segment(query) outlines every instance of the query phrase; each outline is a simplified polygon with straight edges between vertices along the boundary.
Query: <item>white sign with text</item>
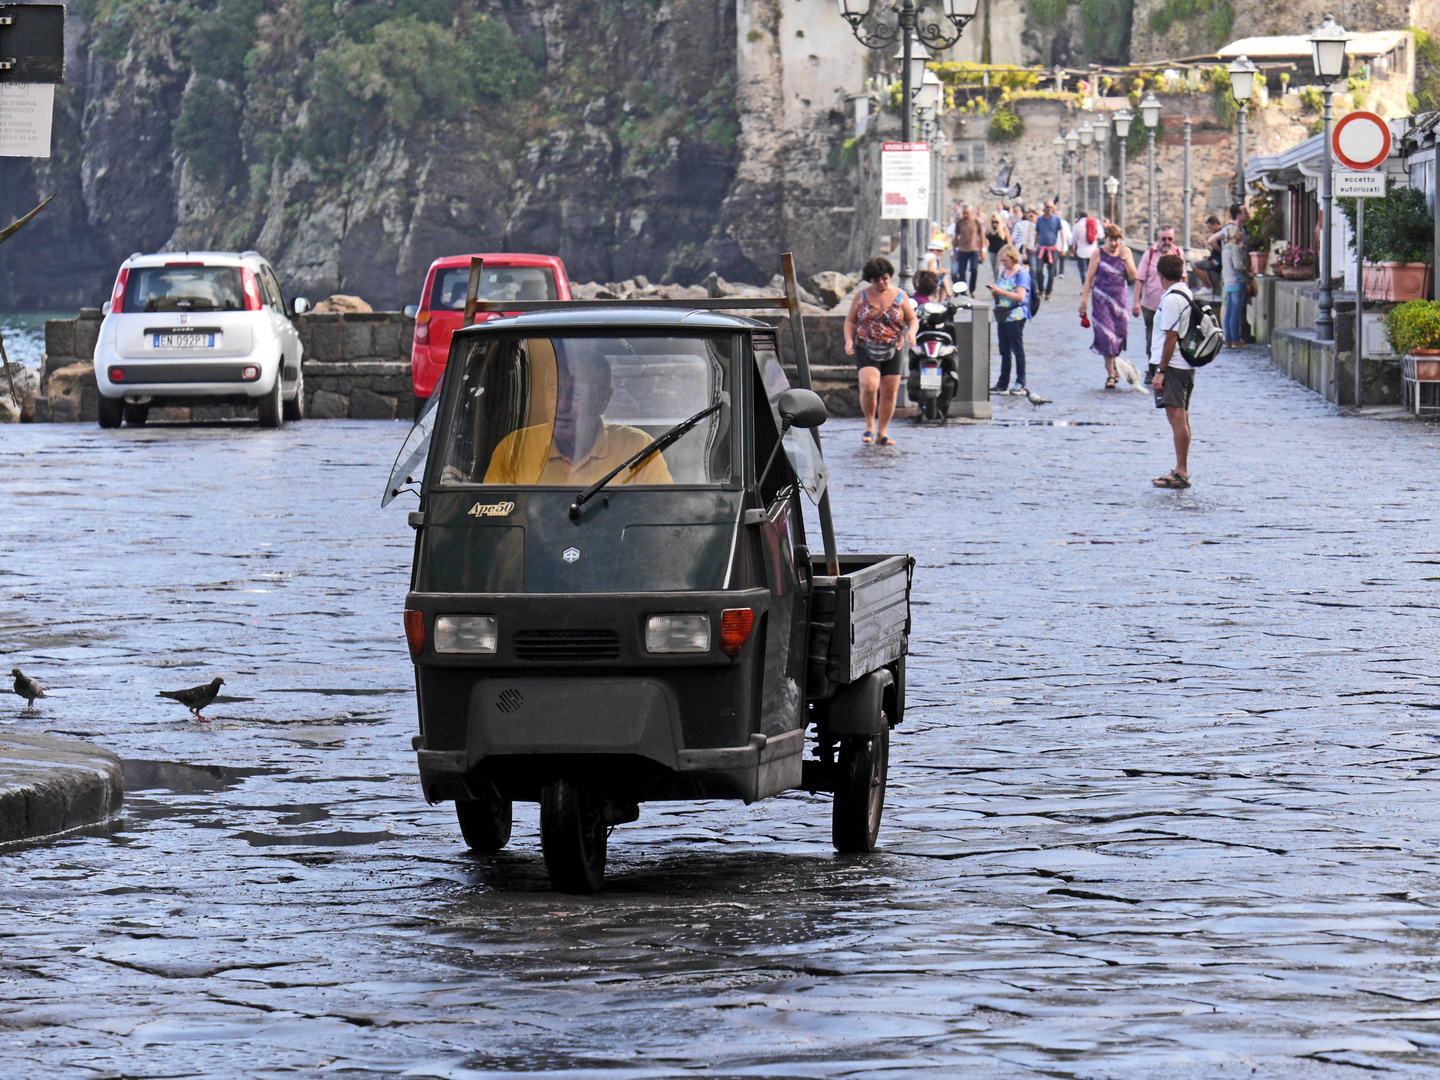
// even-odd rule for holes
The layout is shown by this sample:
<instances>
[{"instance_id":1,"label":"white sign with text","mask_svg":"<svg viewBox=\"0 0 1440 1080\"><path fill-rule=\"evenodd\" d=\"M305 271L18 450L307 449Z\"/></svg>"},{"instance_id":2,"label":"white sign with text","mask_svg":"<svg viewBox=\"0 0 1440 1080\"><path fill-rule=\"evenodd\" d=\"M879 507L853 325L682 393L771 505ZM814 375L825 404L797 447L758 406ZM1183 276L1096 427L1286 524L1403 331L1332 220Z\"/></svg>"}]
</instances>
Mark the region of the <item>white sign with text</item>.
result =
<instances>
[{"instance_id":1,"label":"white sign with text","mask_svg":"<svg viewBox=\"0 0 1440 1080\"><path fill-rule=\"evenodd\" d=\"M1337 170L1334 176L1334 185L1333 194L1337 197L1384 198L1386 193L1386 180L1384 172L1359 172L1347 170Z\"/></svg>"},{"instance_id":2,"label":"white sign with text","mask_svg":"<svg viewBox=\"0 0 1440 1080\"><path fill-rule=\"evenodd\" d=\"M51 136L55 85L51 84L27 83L0 84L0 156L49 158L51 153Z\"/></svg>"},{"instance_id":3,"label":"white sign with text","mask_svg":"<svg viewBox=\"0 0 1440 1080\"><path fill-rule=\"evenodd\" d=\"M929 217L930 147L929 142L885 142L881 147L882 219L924 219Z\"/></svg>"}]
</instances>

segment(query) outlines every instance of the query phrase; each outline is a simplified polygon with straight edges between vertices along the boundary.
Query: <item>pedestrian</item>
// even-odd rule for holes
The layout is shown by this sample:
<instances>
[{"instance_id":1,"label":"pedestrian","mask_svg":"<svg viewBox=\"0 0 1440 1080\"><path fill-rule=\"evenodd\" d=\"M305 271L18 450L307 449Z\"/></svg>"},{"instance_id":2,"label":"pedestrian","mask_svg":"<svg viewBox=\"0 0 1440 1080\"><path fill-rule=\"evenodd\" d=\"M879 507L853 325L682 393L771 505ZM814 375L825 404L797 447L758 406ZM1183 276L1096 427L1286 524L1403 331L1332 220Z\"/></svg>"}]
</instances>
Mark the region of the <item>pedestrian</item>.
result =
<instances>
[{"instance_id":1,"label":"pedestrian","mask_svg":"<svg viewBox=\"0 0 1440 1080\"><path fill-rule=\"evenodd\" d=\"M893 417L901 375L901 359L906 348L913 345L918 331L918 321L913 304L898 287L893 287L894 266L888 259L878 256L866 262L861 277L869 284L857 293L845 320L844 329L846 354L855 356L858 369L861 407L867 422L862 443L892 446L896 443L887 434L888 425Z\"/></svg>"},{"instance_id":2,"label":"pedestrian","mask_svg":"<svg viewBox=\"0 0 1440 1080\"><path fill-rule=\"evenodd\" d=\"M1181 254L1176 246L1173 227L1161 225L1157 233L1157 242L1144 252L1138 264L1135 297L1131 315L1143 317L1146 337L1147 371L1145 377L1145 385L1150 386L1156 367L1152 350L1154 320L1164 288L1159 275L1158 260L1169 253Z\"/></svg>"},{"instance_id":3,"label":"pedestrian","mask_svg":"<svg viewBox=\"0 0 1440 1080\"><path fill-rule=\"evenodd\" d=\"M989 228L986 233L985 237L989 253L989 259L992 272L992 280L998 280L999 274L999 254L1002 248L1010 242L1010 231L998 210L991 218Z\"/></svg>"},{"instance_id":4,"label":"pedestrian","mask_svg":"<svg viewBox=\"0 0 1440 1080\"><path fill-rule=\"evenodd\" d=\"M1073 254L1074 231L1070 222L1062 215L1057 215L1060 223L1060 250L1057 257L1058 269L1055 277L1065 277L1065 260L1067 256Z\"/></svg>"},{"instance_id":5,"label":"pedestrian","mask_svg":"<svg viewBox=\"0 0 1440 1080\"><path fill-rule=\"evenodd\" d=\"M1205 225L1206 233L1206 257L1194 266L1199 281L1207 291L1214 292L1216 284L1220 279L1222 268L1219 252L1210 250L1208 240L1222 229L1222 223L1216 215L1212 214L1206 217Z\"/></svg>"},{"instance_id":6,"label":"pedestrian","mask_svg":"<svg viewBox=\"0 0 1440 1080\"><path fill-rule=\"evenodd\" d=\"M1063 220L1056 213L1054 204L1048 201L1044 204L1043 213L1034 222L1035 257L1039 273L1035 277L1035 286L1043 298L1048 301L1052 292L1057 260L1063 259L1063 250L1060 245Z\"/></svg>"},{"instance_id":7,"label":"pedestrian","mask_svg":"<svg viewBox=\"0 0 1440 1080\"><path fill-rule=\"evenodd\" d=\"M1026 320L1030 317L1029 292L1033 286L1029 270L1022 265L1020 253L1013 245L1006 244L998 254L1003 272L995 284L990 285L996 320L1001 362L999 377L990 393L1026 394L1023 334ZM1010 387L1012 355L1014 362L1015 386Z\"/></svg>"},{"instance_id":8,"label":"pedestrian","mask_svg":"<svg viewBox=\"0 0 1440 1080\"><path fill-rule=\"evenodd\" d=\"M969 293L973 295L977 286L978 267L985 244L984 227L968 203L961 207L960 214L954 223L953 246L953 270L952 281L956 283L965 282Z\"/></svg>"},{"instance_id":9,"label":"pedestrian","mask_svg":"<svg viewBox=\"0 0 1440 1080\"><path fill-rule=\"evenodd\" d=\"M926 251L921 256L919 269L933 273L938 281L937 290L942 298L950 293L945 281L947 274L944 261L945 244L940 238L931 239Z\"/></svg>"},{"instance_id":10,"label":"pedestrian","mask_svg":"<svg viewBox=\"0 0 1440 1080\"><path fill-rule=\"evenodd\" d=\"M1094 334L1091 350L1104 358L1107 374L1105 389L1115 389L1119 381L1114 360L1126 350L1128 339L1128 305L1127 285L1136 279L1136 270L1131 252L1123 243L1119 226L1106 225L1104 242L1093 252L1082 292L1079 309L1083 321L1093 291L1095 300L1090 313Z\"/></svg>"},{"instance_id":11,"label":"pedestrian","mask_svg":"<svg viewBox=\"0 0 1440 1080\"><path fill-rule=\"evenodd\" d=\"M940 278L931 270L919 270L914 277L914 291L911 298L917 308L921 305L943 300L942 289Z\"/></svg>"},{"instance_id":12,"label":"pedestrian","mask_svg":"<svg viewBox=\"0 0 1440 1080\"><path fill-rule=\"evenodd\" d=\"M1087 212L1074 225L1074 247L1077 269L1080 274L1086 274L1094 253L1098 248L1103 231L1100 221Z\"/></svg>"},{"instance_id":13,"label":"pedestrian","mask_svg":"<svg viewBox=\"0 0 1440 1080\"><path fill-rule=\"evenodd\" d=\"M1177 466L1170 472L1151 481L1158 488L1183 489L1192 486L1188 468L1188 452L1191 441L1189 407L1194 385L1194 370L1178 347L1179 338L1189 331L1192 295L1184 281L1185 267L1183 258L1177 253L1170 253L1158 259L1158 271L1165 286L1156 317L1156 325L1163 334L1163 344L1153 385L1157 407L1163 407L1172 430Z\"/></svg>"},{"instance_id":14,"label":"pedestrian","mask_svg":"<svg viewBox=\"0 0 1440 1080\"><path fill-rule=\"evenodd\" d=\"M1234 232L1224 243L1221 254L1224 296L1223 307L1223 328L1226 347L1238 347L1242 345L1242 328L1247 297L1248 271L1242 244Z\"/></svg>"}]
</instances>

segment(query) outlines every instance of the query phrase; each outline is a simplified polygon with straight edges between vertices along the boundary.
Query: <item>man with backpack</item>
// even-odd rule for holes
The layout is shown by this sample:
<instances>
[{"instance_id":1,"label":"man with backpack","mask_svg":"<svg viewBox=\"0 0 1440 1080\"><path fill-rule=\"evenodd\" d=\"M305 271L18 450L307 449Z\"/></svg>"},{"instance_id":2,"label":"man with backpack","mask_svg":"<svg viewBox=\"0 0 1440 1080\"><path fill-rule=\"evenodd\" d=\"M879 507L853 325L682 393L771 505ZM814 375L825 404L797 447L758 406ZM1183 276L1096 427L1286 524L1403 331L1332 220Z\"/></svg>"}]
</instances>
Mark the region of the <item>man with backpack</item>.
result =
<instances>
[{"instance_id":1,"label":"man with backpack","mask_svg":"<svg viewBox=\"0 0 1440 1080\"><path fill-rule=\"evenodd\" d=\"M1188 456L1191 434L1188 410L1193 389L1195 368L1209 363L1223 345L1223 336L1209 308L1199 306L1185 282L1185 262L1178 253L1169 253L1157 259L1157 268L1165 289L1160 300L1154 323L1156 330L1164 334L1162 349L1152 384L1157 408L1164 408L1172 429L1177 465L1170 473L1152 480L1154 487L1170 489L1189 489Z\"/></svg>"}]
</instances>

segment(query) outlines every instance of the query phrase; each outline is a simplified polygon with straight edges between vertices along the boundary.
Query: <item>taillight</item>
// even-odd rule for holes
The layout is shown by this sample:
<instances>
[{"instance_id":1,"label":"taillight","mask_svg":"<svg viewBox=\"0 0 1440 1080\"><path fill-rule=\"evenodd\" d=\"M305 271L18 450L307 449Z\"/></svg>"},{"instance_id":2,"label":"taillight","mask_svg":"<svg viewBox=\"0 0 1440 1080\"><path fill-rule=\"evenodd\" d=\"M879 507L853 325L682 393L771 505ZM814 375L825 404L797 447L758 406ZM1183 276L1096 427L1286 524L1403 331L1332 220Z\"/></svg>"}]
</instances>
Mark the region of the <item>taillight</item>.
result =
<instances>
[{"instance_id":1,"label":"taillight","mask_svg":"<svg viewBox=\"0 0 1440 1080\"><path fill-rule=\"evenodd\" d=\"M262 304L257 282L254 272L248 267L242 269L242 281L247 311L258 311L262 309Z\"/></svg>"},{"instance_id":2,"label":"taillight","mask_svg":"<svg viewBox=\"0 0 1440 1080\"><path fill-rule=\"evenodd\" d=\"M735 657L747 641L753 627L754 619L754 611L748 607L739 609L727 609L722 612L720 627L720 650L728 656Z\"/></svg>"},{"instance_id":3,"label":"taillight","mask_svg":"<svg viewBox=\"0 0 1440 1080\"><path fill-rule=\"evenodd\" d=\"M109 380L113 383L123 382L124 378L124 372L122 368L116 367L111 367L108 372Z\"/></svg>"},{"instance_id":4,"label":"taillight","mask_svg":"<svg viewBox=\"0 0 1440 1080\"><path fill-rule=\"evenodd\" d=\"M432 313L428 310L423 310L417 313L414 331L414 342L421 344L428 344L430 333L429 323Z\"/></svg>"},{"instance_id":5,"label":"taillight","mask_svg":"<svg viewBox=\"0 0 1440 1080\"><path fill-rule=\"evenodd\" d=\"M110 313L124 313L124 299L128 277L128 269L120 269L112 292Z\"/></svg>"},{"instance_id":6,"label":"taillight","mask_svg":"<svg viewBox=\"0 0 1440 1080\"><path fill-rule=\"evenodd\" d=\"M424 612L413 609L406 609L403 616L406 637L409 648L413 655L419 655L424 651L426 638Z\"/></svg>"},{"instance_id":7,"label":"taillight","mask_svg":"<svg viewBox=\"0 0 1440 1080\"><path fill-rule=\"evenodd\" d=\"M258 378L261 370L256 366L247 366L242 369L242 379L248 381L252 381Z\"/></svg>"}]
</instances>

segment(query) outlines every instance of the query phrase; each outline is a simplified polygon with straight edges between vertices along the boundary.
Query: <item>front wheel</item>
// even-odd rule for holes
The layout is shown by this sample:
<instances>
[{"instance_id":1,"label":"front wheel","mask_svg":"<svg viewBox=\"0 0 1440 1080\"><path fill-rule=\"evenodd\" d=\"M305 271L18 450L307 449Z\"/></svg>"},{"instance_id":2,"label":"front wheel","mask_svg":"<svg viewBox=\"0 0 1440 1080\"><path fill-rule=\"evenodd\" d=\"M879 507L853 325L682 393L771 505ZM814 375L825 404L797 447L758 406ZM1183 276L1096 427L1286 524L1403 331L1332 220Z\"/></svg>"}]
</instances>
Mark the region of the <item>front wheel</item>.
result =
<instances>
[{"instance_id":1,"label":"front wheel","mask_svg":"<svg viewBox=\"0 0 1440 1080\"><path fill-rule=\"evenodd\" d=\"M832 818L832 842L837 851L848 853L869 853L876 849L884 801L888 768L889 720L882 714L881 730L870 738L843 741L839 750Z\"/></svg>"},{"instance_id":2,"label":"front wheel","mask_svg":"<svg viewBox=\"0 0 1440 1080\"><path fill-rule=\"evenodd\" d=\"M124 403L122 399L116 398L109 398L100 394L97 405L97 418L99 427L107 429L118 428L122 422L124 411Z\"/></svg>"},{"instance_id":3,"label":"front wheel","mask_svg":"<svg viewBox=\"0 0 1440 1080\"><path fill-rule=\"evenodd\" d=\"M574 894L588 894L597 891L603 879L607 850L608 828L605 823L603 801L580 785L564 778L545 784L540 795L540 826L542 853L552 885L559 891Z\"/></svg>"},{"instance_id":4,"label":"front wheel","mask_svg":"<svg viewBox=\"0 0 1440 1080\"><path fill-rule=\"evenodd\" d=\"M463 837L469 848L478 852L493 852L504 848L511 838L513 817L513 805L510 800L494 798L477 800L457 800L455 805L457 817Z\"/></svg>"},{"instance_id":5,"label":"front wheel","mask_svg":"<svg viewBox=\"0 0 1440 1080\"><path fill-rule=\"evenodd\" d=\"M282 390L280 373L278 369L274 385L271 392L258 401L258 418L261 426L267 428L278 428L282 426L283 420L283 413Z\"/></svg>"}]
</instances>

